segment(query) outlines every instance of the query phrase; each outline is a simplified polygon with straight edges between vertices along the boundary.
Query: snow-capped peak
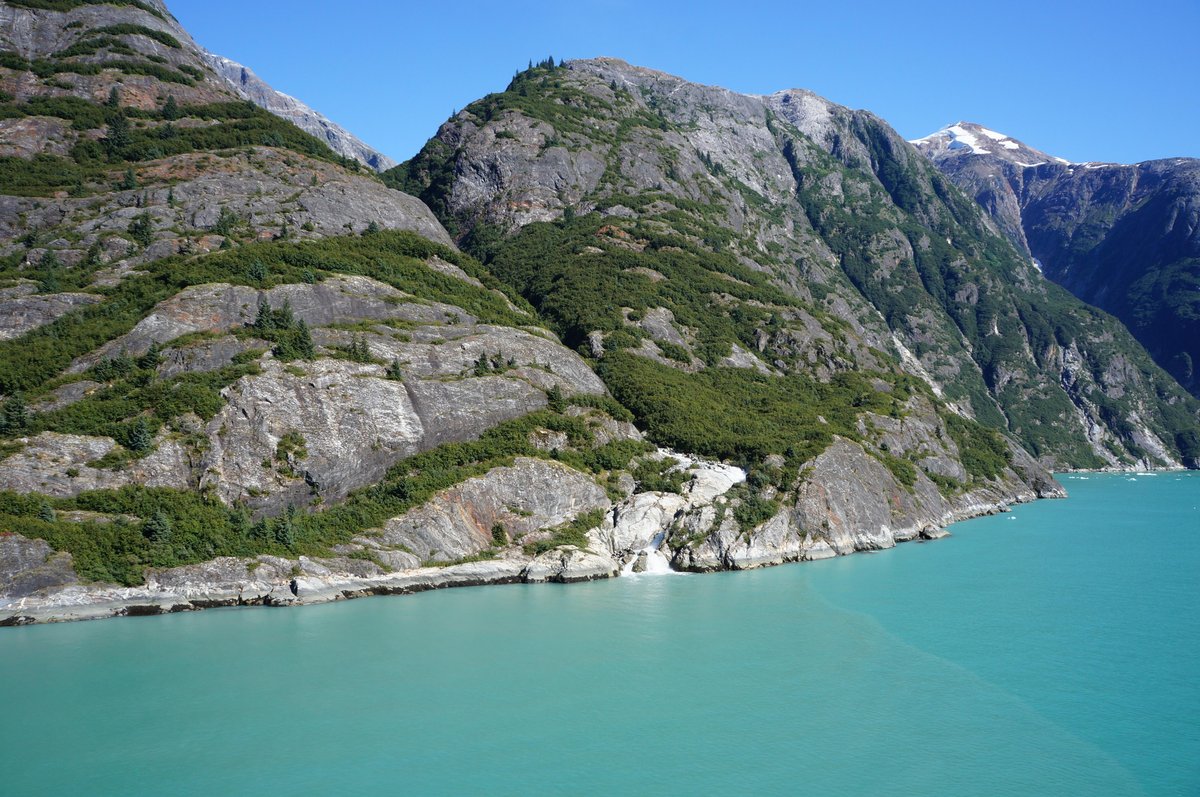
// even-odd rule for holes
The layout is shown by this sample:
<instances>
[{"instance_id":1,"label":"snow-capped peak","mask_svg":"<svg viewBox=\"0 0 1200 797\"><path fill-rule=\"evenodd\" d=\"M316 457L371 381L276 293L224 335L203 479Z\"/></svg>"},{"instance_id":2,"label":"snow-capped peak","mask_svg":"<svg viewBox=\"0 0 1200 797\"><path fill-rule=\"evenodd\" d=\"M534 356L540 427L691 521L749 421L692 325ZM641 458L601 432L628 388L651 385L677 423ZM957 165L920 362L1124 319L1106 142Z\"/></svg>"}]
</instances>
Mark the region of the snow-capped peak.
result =
<instances>
[{"instance_id":1,"label":"snow-capped peak","mask_svg":"<svg viewBox=\"0 0 1200 797\"><path fill-rule=\"evenodd\" d=\"M920 149L927 151L962 151L977 155L989 155L1002 158L1023 167L1033 167L1051 161L1069 165L1067 160L1047 155L1028 147L1016 139L974 123L961 121L945 127L929 135L909 142Z\"/></svg>"}]
</instances>

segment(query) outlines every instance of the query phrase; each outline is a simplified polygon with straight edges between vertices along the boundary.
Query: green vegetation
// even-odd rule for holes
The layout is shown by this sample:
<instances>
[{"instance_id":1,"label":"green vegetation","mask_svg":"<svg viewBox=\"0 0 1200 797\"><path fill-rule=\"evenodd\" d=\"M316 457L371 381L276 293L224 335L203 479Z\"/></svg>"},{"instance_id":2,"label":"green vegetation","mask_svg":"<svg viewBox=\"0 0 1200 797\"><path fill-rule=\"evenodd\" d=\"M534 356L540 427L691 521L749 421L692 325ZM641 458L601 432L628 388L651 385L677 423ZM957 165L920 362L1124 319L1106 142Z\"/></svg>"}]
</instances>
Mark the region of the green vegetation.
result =
<instances>
[{"instance_id":1,"label":"green vegetation","mask_svg":"<svg viewBox=\"0 0 1200 797\"><path fill-rule=\"evenodd\" d=\"M306 282L305 275L358 274L378 279L423 299L458 305L484 322L518 326L536 323L536 316L513 311L503 297L427 267L423 260L435 256L454 263L492 289L501 287L496 278L468 257L409 232L382 231L376 235L321 239L317 241L256 243L199 257L172 256L145 266L148 275L128 277L117 286L102 290L103 303L82 307L19 338L0 342L0 394L39 389L59 374L76 358L127 332L158 303L186 287L205 283L224 282L267 288L283 284ZM308 357L302 334L295 323L291 333L273 329L273 341L290 340L281 350L288 356ZM82 283L94 267L83 264L73 269L55 269L55 277L64 288ZM10 269L0 269L0 279L29 276L29 272L19 270L14 259ZM266 272L262 280L249 276L255 263L262 264ZM519 306L526 303L514 294L510 300Z\"/></svg>"},{"instance_id":2,"label":"green vegetation","mask_svg":"<svg viewBox=\"0 0 1200 797\"><path fill-rule=\"evenodd\" d=\"M28 8L63 12L90 5L133 6L162 19L164 18L160 11L139 0L9 0L9 5Z\"/></svg>"},{"instance_id":3,"label":"green vegetation","mask_svg":"<svg viewBox=\"0 0 1200 797\"><path fill-rule=\"evenodd\" d=\"M600 525L603 521L604 514L603 510L598 509L581 514L571 521L561 526L551 530L551 537L525 546L525 552L530 555L536 555L563 545L573 545L581 549L588 549L587 531Z\"/></svg>"},{"instance_id":4,"label":"green vegetation","mask_svg":"<svg viewBox=\"0 0 1200 797\"><path fill-rule=\"evenodd\" d=\"M472 442L448 444L405 460L391 468L380 483L351 494L345 502L320 512L288 511L283 517L253 521L245 506L226 507L212 495L171 489L136 487L89 492L67 500L0 492L0 530L46 540L57 550L71 551L81 578L125 584L141 583L146 566L166 567L205 561L217 556L294 555L329 555L329 546L347 543L355 536L428 501L437 492L497 467L511 464L515 456L554 458L574 468L600 474L610 465L626 467L631 457L646 451L646 444L623 441L592 450L592 436L584 419L543 411L497 426ZM43 504L59 510L82 510L141 519L131 523L118 517L110 523L44 520ZM585 515L557 530L551 543L538 543L538 551L560 544L582 544L582 533L600 522L600 517ZM530 433L540 428L566 433L573 447L551 456L530 443ZM303 458L304 439L297 434L280 439L279 458Z\"/></svg>"},{"instance_id":5,"label":"green vegetation","mask_svg":"<svg viewBox=\"0 0 1200 797\"><path fill-rule=\"evenodd\" d=\"M152 368L140 368L126 357L116 360L129 366L113 366L111 361L102 362L90 375L96 377L106 376L113 380L105 387L61 409L29 416L24 432L34 434L44 431L111 437L127 449L138 454L147 452L154 436L162 426L183 414L193 413L203 419L210 419L225 405L219 391L241 377L258 373L256 363L233 365L208 373L187 373L168 379L156 379Z\"/></svg>"},{"instance_id":6,"label":"green vegetation","mask_svg":"<svg viewBox=\"0 0 1200 797\"><path fill-rule=\"evenodd\" d=\"M143 112L108 105L104 107L75 97L42 97L18 105L10 101L0 104L0 119L27 116L52 116L70 120L75 130L107 129L104 139L81 138L71 150L70 158L42 153L30 159L13 156L0 157L0 193L28 196L46 196L63 189L79 195L111 188L113 170L133 164L181 154L263 146L288 149L312 158L338 164L357 173L361 168L357 162L337 155L324 143L278 117L246 101L190 106L166 103L161 111ZM163 124L133 128L129 118L144 115ZM198 126L178 126L172 122L187 118L216 122ZM142 73L156 73L165 69L154 64L137 69ZM192 80L179 74L176 82Z\"/></svg>"},{"instance_id":7,"label":"green vegetation","mask_svg":"<svg viewBox=\"0 0 1200 797\"><path fill-rule=\"evenodd\" d=\"M854 440L861 439L855 423L861 412L899 415L912 390L920 389L914 380L900 376L876 375L891 380L891 393L876 391L867 375L843 371L826 384L801 375L774 377L743 369L711 368L691 375L625 352L605 357L599 364L599 372L619 402L630 408L652 440L667 447L753 466L772 453L800 463L820 454L836 434Z\"/></svg>"},{"instance_id":8,"label":"green vegetation","mask_svg":"<svg viewBox=\"0 0 1200 797\"><path fill-rule=\"evenodd\" d=\"M295 319L289 303L285 303L281 308L273 310L264 298L259 304L255 321L250 326L255 336L266 340L275 344L272 351L275 358L284 361L299 359L312 360L315 356L315 350L308 326L302 319Z\"/></svg>"},{"instance_id":9,"label":"green vegetation","mask_svg":"<svg viewBox=\"0 0 1200 797\"><path fill-rule=\"evenodd\" d=\"M959 451L960 458L964 467L973 480L981 481L998 477L1007 466L1011 465L1012 455L1010 449L998 433L950 413L945 413L942 418Z\"/></svg>"}]
</instances>

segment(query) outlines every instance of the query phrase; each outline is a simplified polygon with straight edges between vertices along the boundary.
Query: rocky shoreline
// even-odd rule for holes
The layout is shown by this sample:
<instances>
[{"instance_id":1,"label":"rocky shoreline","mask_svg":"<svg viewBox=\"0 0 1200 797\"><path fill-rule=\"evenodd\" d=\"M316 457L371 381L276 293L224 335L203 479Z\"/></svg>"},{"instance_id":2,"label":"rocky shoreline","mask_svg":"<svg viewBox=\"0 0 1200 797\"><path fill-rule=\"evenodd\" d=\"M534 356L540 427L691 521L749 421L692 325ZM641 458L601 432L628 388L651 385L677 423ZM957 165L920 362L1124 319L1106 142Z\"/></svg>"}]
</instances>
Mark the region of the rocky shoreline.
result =
<instances>
[{"instance_id":1,"label":"rocky shoreline","mask_svg":"<svg viewBox=\"0 0 1200 797\"><path fill-rule=\"evenodd\" d=\"M720 527L698 545L672 548L665 539L667 531L711 519L714 502L745 477L739 469L719 464L688 462L693 476L681 495L640 492L608 510L602 525L588 532L589 550L564 545L531 557L515 547L492 559L385 572L370 560L349 557L289 559L265 555L253 559L221 558L200 564L148 572L146 584L138 587L76 583L29 590L21 597L0 598L0 627L162 614L235 606L303 606L376 595L404 595L442 588L523 583L573 583L621 576L646 567L648 557L669 558L671 570L697 572L748 569L890 548L901 542L950 536L944 527L966 519L1008 511L1011 504L1066 495L1057 483L1003 490L985 489L964 494L938 517L917 518L896 527L843 529L819 536L793 528L795 507L783 511L749 535L735 533L736 540L723 540ZM26 577L52 582L70 570L69 555L54 553L44 541L9 535L0 538L0 566L10 569L24 561Z\"/></svg>"}]
</instances>

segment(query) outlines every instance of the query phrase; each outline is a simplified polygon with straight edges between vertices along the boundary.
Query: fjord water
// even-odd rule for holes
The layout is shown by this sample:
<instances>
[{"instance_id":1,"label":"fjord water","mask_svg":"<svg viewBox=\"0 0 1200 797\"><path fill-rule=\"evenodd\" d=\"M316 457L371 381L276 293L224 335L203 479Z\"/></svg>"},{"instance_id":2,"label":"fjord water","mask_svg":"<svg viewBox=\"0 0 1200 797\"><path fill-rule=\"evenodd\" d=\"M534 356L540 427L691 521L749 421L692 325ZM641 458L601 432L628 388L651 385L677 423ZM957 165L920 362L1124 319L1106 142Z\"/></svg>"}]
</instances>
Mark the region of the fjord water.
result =
<instances>
[{"instance_id":1,"label":"fjord water","mask_svg":"<svg viewBox=\"0 0 1200 797\"><path fill-rule=\"evenodd\" d=\"M1149 476L1064 476L1071 499L1016 507L1012 513L958 524L951 539L818 563L703 576L641 576L583 585L486 587L286 610L250 609L0 630L0 792L6 795L456 793L695 793L997 795L1196 794L1200 787L1200 585L1200 473Z\"/></svg>"}]
</instances>

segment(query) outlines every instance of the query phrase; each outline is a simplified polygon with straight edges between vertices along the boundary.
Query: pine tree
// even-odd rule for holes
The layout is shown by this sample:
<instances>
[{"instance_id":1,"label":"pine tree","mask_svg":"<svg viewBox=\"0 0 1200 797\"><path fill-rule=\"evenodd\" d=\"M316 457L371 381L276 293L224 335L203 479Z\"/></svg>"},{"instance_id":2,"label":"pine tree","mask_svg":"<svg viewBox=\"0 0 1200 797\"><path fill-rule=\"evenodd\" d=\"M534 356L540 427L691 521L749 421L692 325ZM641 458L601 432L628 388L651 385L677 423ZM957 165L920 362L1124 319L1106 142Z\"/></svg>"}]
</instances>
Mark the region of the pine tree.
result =
<instances>
[{"instance_id":1,"label":"pine tree","mask_svg":"<svg viewBox=\"0 0 1200 797\"><path fill-rule=\"evenodd\" d=\"M261 284L267 279L268 273L266 265L260 260L255 259L250 265L248 273L249 278Z\"/></svg>"},{"instance_id":2,"label":"pine tree","mask_svg":"<svg viewBox=\"0 0 1200 797\"><path fill-rule=\"evenodd\" d=\"M135 453L139 453L147 451L153 443L153 436L148 423L145 418L138 418L130 428L128 435L128 448Z\"/></svg>"},{"instance_id":3,"label":"pine tree","mask_svg":"<svg viewBox=\"0 0 1200 797\"><path fill-rule=\"evenodd\" d=\"M294 505L289 505L285 515L275 521L273 530L275 541L289 548L293 547L295 543L295 525L296 509Z\"/></svg>"},{"instance_id":4,"label":"pine tree","mask_svg":"<svg viewBox=\"0 0 1200 797\"><path fill-rule=\"evenodd\" d=\"M45 522L55 522L56 516L54 509L49 503L43 501L39 507L38 518Z\"/></svg>"},{"instance_id":5,"label":"pine tree","mask_svg":"<svg viewBox=\"0 0 1200 797\"><path fill-rule=\"evenodd\" d=\"M171 93L168 97L162 109L162 116L164 120L171 121L177 120L180 116L180 112L175 97Z\"/></svg>"},{"instance_id":6,"label":"pine tree","mask_svg":"<svg viewBox=\"0 0 1200 797\"><path fill-rule=\"evenodd\" d=\"M239 504L230 510L229 519L229 524L232 531L240 538L245 538L251 535L253 528L249 511L244 505Z\"/></svg>"},{"instance_id":7,"label":"pine tree","mask_svg":"<svg viewBox=\"0 0 1200 797\"><path fill-rule=\"evenodd\" d=\"M120 107L120 94L117 87L113 86L110 90L105 106L111 109L115 109Z\"/></svg>"},{"instance_id":8,"label":"pine tree","mask_svg":"<svg viewBox=\"0 0 1200 797\"><path fill-rule=\"evenodd\" d=\"M172 527L169 517L161 510L156 510L154 514L143 524L142 531L143 535L154 543L162 543L166 542L170 539L172 532Z\"/></svg>"},{"instance_id":9,"label":"pine tree","mask_svg":"<svg viewBox=\"0 0 1200 797\"><path fill-rule=\"evenodd\" d=\"M160 343L155 342L147 351L136 360L136 364L139 369L146 370L153 370L159 365L162 359L161 352L162 348Z\"/></svg>"},{"instance_id":10,"label":"pine tree","mask_svg":"<svg viewBox=\"0 0 1200 797\"><path fill-rule=\"evenodd\" d=\"M0 434L7 435L14 435L26 430L28 423L28 411L22 393L15 393L5 402L3 410L0 414Z\"/></svg>"},{"instance_id":11,"label":"pine tree","mask_svg":"<svg viewBox=\"0 0 1200 797\"><path fill-rule=\"evenodd\" d=\"M144 249L148 247L153 243L154 237L154 232L152 218L148 213L142 213L133 219L128 226L127 231L132 239Z\"/></svg>"},{"instance_id":12,"label":"pine tree","mask_svg":"<svg viewBox=\"0 0 1200 797\"><path fill-rule=\"evenodd\" d=\"M110 155L116 157L122 156L130 144L130 130L128 121L124 115L118 113L111 116L107 126L107 133L104 142L106 148Z\"/></svg>"},{"instance_id":13,"label":"pine tree","mask_svg":"<svg viewBox=\"0 0 1200 797\"><path fill-rule=\"evenodd\" d=\"M392 380L401 381L403 377L403 373L399 359L393 359L391 363L387 368L386 373L386 377Z\"/></svg>"}]
</instances>

